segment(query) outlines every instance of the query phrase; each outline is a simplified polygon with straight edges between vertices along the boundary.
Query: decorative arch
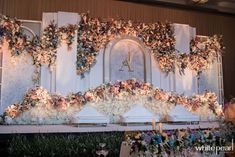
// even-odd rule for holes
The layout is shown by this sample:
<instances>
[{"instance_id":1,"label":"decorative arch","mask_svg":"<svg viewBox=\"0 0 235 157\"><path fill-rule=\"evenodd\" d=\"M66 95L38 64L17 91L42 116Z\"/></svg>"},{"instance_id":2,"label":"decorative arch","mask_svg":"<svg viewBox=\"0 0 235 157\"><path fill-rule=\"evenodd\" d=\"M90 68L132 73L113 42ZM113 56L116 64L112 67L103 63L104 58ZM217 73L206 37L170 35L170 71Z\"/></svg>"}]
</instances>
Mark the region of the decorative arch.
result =
<instances>
[{"instance_id":1,"label":"decorative arch","mask_svg":"<svg viewBox=\"0 0 235 157\"><path fill-rule=\"evenodd\" d=\"M110 82L111 80L111 55L112 51L115 46L116 45L121 42L125 41L125 43L129 43L133 44L140 49L143 54L144 62L144 81L150 83L152 83L151 64L151 55L148 48L137 38L128 36L125 36L114 40L107 44L104 50L104 83Z\"/></svg>"},{"instance_id":2,"label":"decorative arch","mask_svg":"<svg viewBox=\"0 0 235 157\"><path fill-rule=\"evenodd\" d=\"M25 32L26 30L26 32L23 33L29 35L26 33L27 32L33 36L32 37L32 38L36 36L35 32L33 30L26 26L21 26L21 27Z\"/></svg>"}]
</instances>

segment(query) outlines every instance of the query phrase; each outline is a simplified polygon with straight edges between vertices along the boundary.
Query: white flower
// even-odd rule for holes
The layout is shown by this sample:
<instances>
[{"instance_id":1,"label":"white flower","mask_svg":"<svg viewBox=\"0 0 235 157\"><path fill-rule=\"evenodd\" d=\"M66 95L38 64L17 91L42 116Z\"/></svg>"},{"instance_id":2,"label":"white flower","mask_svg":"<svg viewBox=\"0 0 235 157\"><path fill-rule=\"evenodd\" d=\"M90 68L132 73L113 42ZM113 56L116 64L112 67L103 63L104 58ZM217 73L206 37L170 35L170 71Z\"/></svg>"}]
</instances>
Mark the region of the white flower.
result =
<instances>
[{"instance_id":1,"label":"white flower","mask_svg":"<svg viewBox=\"0 0 235 157\"><path fill-rule=\"evenodd\" d=\"M7 116L5 116L5 123L8 124L13 124L13 119L11 117Z\"/></svg>"}]
</instances>

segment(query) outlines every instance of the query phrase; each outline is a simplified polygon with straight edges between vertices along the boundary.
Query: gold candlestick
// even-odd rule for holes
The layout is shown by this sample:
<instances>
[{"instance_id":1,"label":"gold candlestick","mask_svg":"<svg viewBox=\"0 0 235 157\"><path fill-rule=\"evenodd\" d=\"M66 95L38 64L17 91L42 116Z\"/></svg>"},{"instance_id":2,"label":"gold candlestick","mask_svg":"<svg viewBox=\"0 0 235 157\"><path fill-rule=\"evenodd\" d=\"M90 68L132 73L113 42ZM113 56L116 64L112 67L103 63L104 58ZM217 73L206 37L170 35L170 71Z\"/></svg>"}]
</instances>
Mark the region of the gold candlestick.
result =
<instances>
[{"instance_id":1,"label":"gold candlestick","mask_svg":"<svg viewBox=\"0 0 235 157\"><path fill-rule=\"evenodd\" d=\"M159 128L159 132L162 133L162 123L161 122L158 124Z\"/></svg>"},{"instance_id":2,"label":"gold candlestick","mask_svg":"<svg viewBox=\"0 0 235 157\"><path fill-rule=\"evenodd\" d=\"M156 121L153 117L152 122L152 130L156 130Z\"/></svg>"}]
</instances>

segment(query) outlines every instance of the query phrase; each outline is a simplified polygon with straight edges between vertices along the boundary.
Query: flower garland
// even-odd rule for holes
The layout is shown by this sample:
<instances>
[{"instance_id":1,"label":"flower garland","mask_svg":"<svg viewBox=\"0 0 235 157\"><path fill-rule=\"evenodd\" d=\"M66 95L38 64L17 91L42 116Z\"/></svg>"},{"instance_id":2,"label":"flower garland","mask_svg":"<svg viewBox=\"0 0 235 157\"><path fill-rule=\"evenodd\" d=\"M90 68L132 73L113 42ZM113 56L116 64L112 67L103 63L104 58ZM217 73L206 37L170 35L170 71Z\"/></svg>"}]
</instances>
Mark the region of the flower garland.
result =
<instances>
[{"instance_id":1,"label":"flower garland","mask_svg":"<svg viewBox=\"0 0 235 157\"><path fill-rule=\"evenodd\" d=\"M147 24L145 23L138 23L130 21L120 20L102 21L97 18L90 18L88 14L81 14L81 20L78 27L78 37L77 42L78 42L77 65L77 72L79 75L89 71L96 61L95 59L98 54L98 51L106 46L108 42L116 38L124 36L131 36L139 38L143 43L151 49L153 53L157 56L156 59L159 60L163 54L168 55L172 54L175 50L175 39L173 35L174 32L171 23L159 23L161 22Z\"/></svg>"},{"instance_id":2,"label":"flower garland","mask_svg":"<svg viewBox=\"0 0 235 157\"><path fill-rule=\"evenodd\" d=\"M19 55L24 52L28 52L33 55L34 64L39 67L43 64L47 64L50 68L54 66L56 61L56 49L61 42L67 43L69 50L72 43L75 39L76 31L77 29L77 74L84 76L84 73L89 71L96 61L96 57L98 54L100 49L104 48L111 40L124 36L133 36L139 38L150 50L156 60L159 64L159 68L165 73L174 72L176 65L179 69L181 74L184 74L184 69L189 68L197 73L199 73L206 69L214 61L218 55L225 48L222 44L222 37L217 35L207 38L197 37L190 42L190 54L180 54L175 51L175 44L174 31L171 23L159 23L161 22L147 24L143 23L138 23L130 21L118 20L102 21L97 18L90 18L88 14L83 13L81 16L81 22L77 25L70 25L58 28L53 22L44 29L42 37L32 41L28 41L26 36L23 34L20 21L1 15L0 18L0 44L5 40L9 43L9 47L11 50L12 55Z\"/></svg>"},{"instance_id":3,"label":"flower garland","mask_svg":"<svg viewBox=\"0 0 235 157\"><path fill-rule=\"evenodd\" d=\"M187 110L198 115L202 115L206 117L213 113L218 116L222 116L222 111L221 107L216 100L217 98L215 93L206 92L201 95L195 95L191 97L187 97L173 93L169 92L165 92L162 90L157 88L153 88L150 84L142 82L137 81L133 79L129 80L123 81L118 81L113 84L108 84L100 86L92 90L85 92L84 96L88 104L94 107L101 112L110 115L115 115L119 116L124 113L128 111L133 105L141 103L142 104L151 111L158 115L165 115L169 114L170 110L177 104L184 106Z\"/></svg>"},{"instance_id":4,"label":"flower garland","mask_svg":"<svg viewBox=\"0 0 235 157\"><path fill-rule=\"evenodd\" d=\"M23 30L21 29L22 25L21 22L16 19L13 19L3 15L0 15L0 44L3 44L4 40L9 44L9 49L11 50L12 56L16 56L21 54L22 53L29 53L32 55L34 63L37 67L39 67L44 64L51 68L52 69L55 64L56 60L56 54L57 49L61 42L67 44L69 49L75 37L75 32L77 28L76 25L70 25L58 28L58 26L54 24L53 20L43 31L43 34L41 38L37 37L37 36L32 39L34 40L31 41L27 39L26 35L23 34Z\"/></svg>"},{"instance_id":5,"label":"flower garland","mask_svg":"<svg viewBox=\"0 0 235 157\"><path fill-rule=\"evenodd\" d=\"M41 38L36 45L32 44L30 44L36 46L36 49L34 46L34 50L37 50L33 52L32 55L34 59L34 63L36 66L47 65L52 69L55 66L57 54L57 49L61 42L62 43L66 43L69 50L73 40L74 42L76 26L74 25L70 25L58 28L56 24L55 25L53 21L44 29L43 34Z\"/></svg>"},{"instance_id":6,"label":"flower garland","mask_svg":"<svg viewBox=\"0 0 235 157\"><path fill-rule=\"evenodd\" d=\"M140 103L153 112L158 115L164 116L169 114L170 110L177 104L184 106L188 110L199 115L209 116L214 114L217 116L222 116L222 109L216 100L215 94L207 92L202 95L197 95L189 97L180 96L174 93L165 92L157 88L153 88L150 84L137 81L132 79L133 80L119 81L112 84L110 83L102 85L92 90L89 90L83 94L79 93L75 94L71 94L66 97L63 97L59 95L50 95L46 90L41 87L29 90L24 97L22 102L19 104L14 104L6 108L4 116L13 119L14 123L40 123L39 118L44 118L43 123L51 123L60 120L67 123L72 119L75 113L79 111L85 105L89 105L95 107L99 111L107 115L121 116L124 113L137 103Z\"/></svg>"},{"instance_id":7,"label":"flower garland","mask_svg":"<svg viewBox=\"0 0 235 157\"><path fill-rule=\"evenodd\" d=\"M90 18L88 14L81 14L81 19L80 23L78 27L78 37L77 42L78 42L77 65L77 71L78 75L83 74L89 71L91 67L95 64L96 60L96 56L98 55L100 49L104 48L111 40L124 36L133 36L139 38L151 51L151 52L158 63L159 67L162 71L167 73L175 71L175 66L178 66L180 74L184 74L184 69L189 68L199 74L201 72L207 69L210 64L215 60L218 55L224 48L222 44L222 36L217 36L217 35L204 39L198 36L190 41L190 54L183 53L185 54L179 54L175 48L175 39L173 34L174 32L171 23L154 23L150 24L140 23L135 23L131 21L117 20L106 21L104 22L97 18Z\"/></svg>"},{"instance_id":8,"label":"flower garland","mask_svg":"<svg viewBox=\"0 0 235 157\"><path fill-rule=\"evenodd\" d=\"M69 95L65 98L59 95L50 95L47 90L46 90L41 87L37 87L34 89L30 89L26 94L23 99L23 101L19 104L14 104L6 108L4 115L5 115L5 122L10 124L9 119L14 120L13 124L14 123L19 124L54 124L69 123L71 116L80 110L84 103L84 100L82 96L73 94Z\"/></svg>"},{"instance_id":9,"label":"flower garland","mask_svg":"<svg viewBox=\"0 0 235 157\"><path fill-rule=\"evenodd\" d=\"M176 155L183 156L197 156L201 154L201 152L195 149L197 148L195 147L208 146L214 147L219 146L226 146L226 143L231 142L229 138L224 134L226 133L234 136L234 131L230 132L226 132L222 129L209 129L201 130L203 129L193 130L189 128L188 129L174 130L156 132L156 131L141 132L137 132L127 133L125 141L131 148L130 153L132 154L137 152L138 155L147 156L155 156L153 155L166 156ZM209 152L214 154L216 150L214 148L214 152ZM232 146L230 150L232 152Z\"/></svg>"}]
</instances>

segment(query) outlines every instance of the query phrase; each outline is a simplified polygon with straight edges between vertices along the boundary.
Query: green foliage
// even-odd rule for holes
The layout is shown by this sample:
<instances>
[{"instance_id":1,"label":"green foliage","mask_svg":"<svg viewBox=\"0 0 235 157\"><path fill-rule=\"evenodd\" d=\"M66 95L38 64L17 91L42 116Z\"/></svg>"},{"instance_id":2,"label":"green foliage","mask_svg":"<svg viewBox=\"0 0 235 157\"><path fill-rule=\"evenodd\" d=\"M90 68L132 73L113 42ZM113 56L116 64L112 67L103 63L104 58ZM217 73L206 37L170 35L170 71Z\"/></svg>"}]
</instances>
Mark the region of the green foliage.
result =
<instances>
[{"instance_id":1,"label":"green foliage","mask_svg":"<svg viewBox=\"0 0 235 157\"><path fill-rule=\"evenodd\" d=\"M12 138L9 142L9 146L8 151L10 156L14 157L18 157L22 156L27 157L44 157L48 156L52 157L59 156L65 157L72 156L91 157L96 156L96 151L100 149L99 143L104 143L107 145L103 148L109 151L108 156L112 157L119 156L120 147L123 139L123 133L119 132L112 132L110 133L91 133L67 135L54 135L44 134L30 136L22 135L17 135Z\"/></svg>"}]
</instances>

